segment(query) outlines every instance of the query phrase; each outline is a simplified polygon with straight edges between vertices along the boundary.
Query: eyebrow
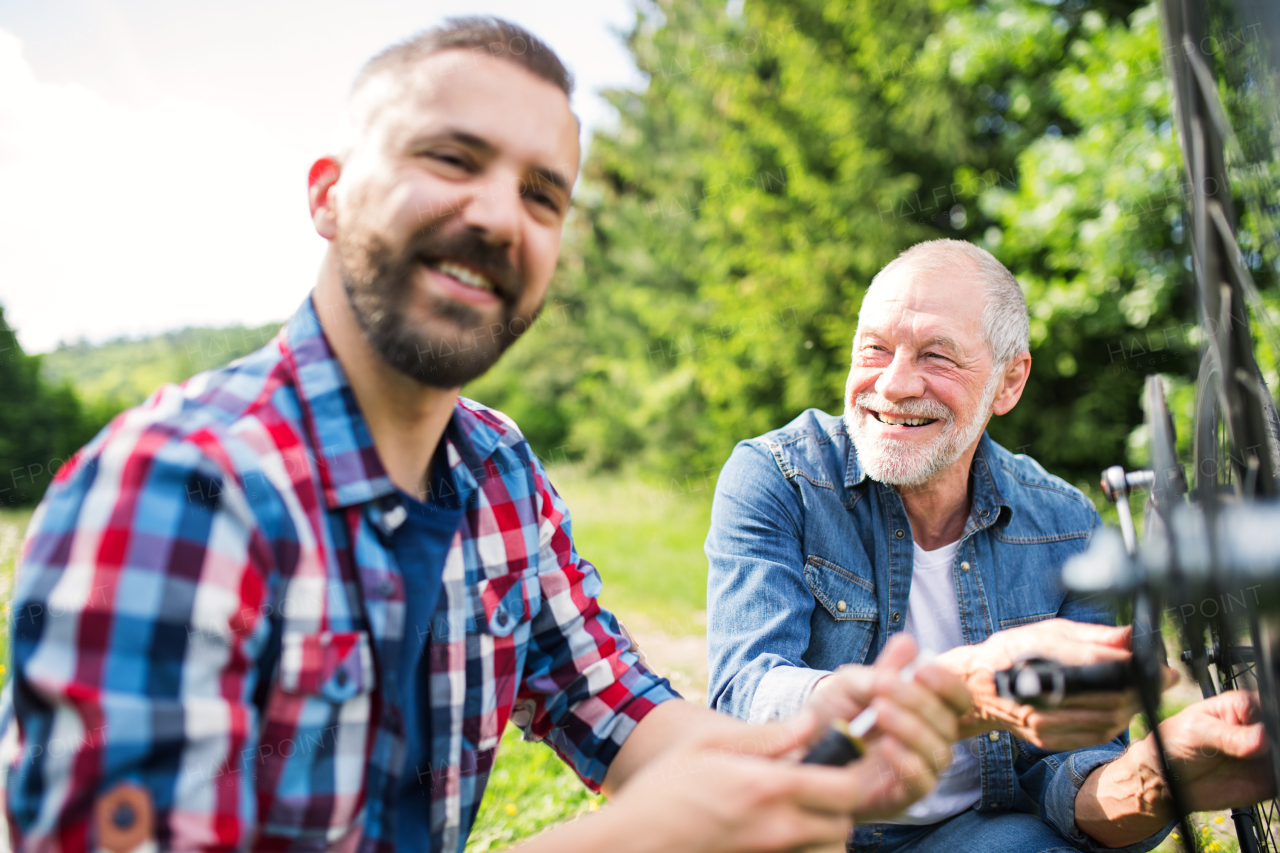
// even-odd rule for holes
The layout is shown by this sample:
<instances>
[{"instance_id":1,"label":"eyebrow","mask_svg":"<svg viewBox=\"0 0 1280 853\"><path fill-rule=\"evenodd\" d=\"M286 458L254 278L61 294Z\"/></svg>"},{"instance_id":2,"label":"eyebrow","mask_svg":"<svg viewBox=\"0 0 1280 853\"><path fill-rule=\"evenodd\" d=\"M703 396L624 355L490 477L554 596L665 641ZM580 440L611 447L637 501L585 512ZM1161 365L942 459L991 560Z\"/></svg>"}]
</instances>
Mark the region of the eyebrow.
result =
<instances>
[{"instance_id":1,"label":"eyebrow","mask_svg":"<svg viewBox=\"0 0 1280 853\"><path fill-rule=\"evenodd\" d=\"M958 354L963 354L968 351L953 338L948 336L941 335L931 337L923 341L918 348L923 349L934 347L947 348ZM885 340L886 336L877 330L873 329L858 329L858 340L869 337L878 340Z\"/></svg>"},{"instance_id":2,"label":"eyebrow","mask_svg":"<svg viewBox=\"0 0 1280 853\"><path fill-rule=\"evenodd\" d=\"M964 353L966 350L953 338L946 336L935 336L924 341L921 346L922 349L936 346L940 347L947 348L957 353Z\"/></svg>"}]
</instances>

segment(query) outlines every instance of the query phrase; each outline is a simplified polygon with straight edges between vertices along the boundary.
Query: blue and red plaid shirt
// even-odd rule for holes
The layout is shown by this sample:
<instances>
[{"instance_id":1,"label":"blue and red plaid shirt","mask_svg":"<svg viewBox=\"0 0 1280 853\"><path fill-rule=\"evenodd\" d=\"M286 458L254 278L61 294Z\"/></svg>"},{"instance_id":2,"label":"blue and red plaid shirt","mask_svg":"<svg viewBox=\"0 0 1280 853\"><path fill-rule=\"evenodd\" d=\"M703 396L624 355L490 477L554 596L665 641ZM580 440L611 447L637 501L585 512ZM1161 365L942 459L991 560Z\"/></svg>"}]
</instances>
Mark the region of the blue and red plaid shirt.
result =
<instances>
[{"instance_id":1,"label":"blue and red plaid shirt","mask_svg":"<svg viewBox=\"0 0 1280 853\"><path fill-rule=\"evenodd\" d=\"M232 365L162 389L141 406L120 416L61 470L31 522L12 602L12 711L20 732L7 774L7 812L14 849L74 853L103 846L102 804L134 792L121 824L150 807L152 836L159 850L390 851L397 848L397 798L409 773L427 784L430 833L415 848L460 851L476 815L503 728L514 712L527 737L546 741L594 790L637 721L675 692L640 663L613 616L598 606L599 574L574 548L568 511L518 428L505 416L465 399L458 402L444 441L447 462L464 511L445 558L439 600L428 632L408 632L404 577L390 542L406 511L379 460L345 374L330 350L309 298L273 343ZM405 767L407 731L395 672L410 643L427 643L430 767Z\"/></svg>"}]
</instances>

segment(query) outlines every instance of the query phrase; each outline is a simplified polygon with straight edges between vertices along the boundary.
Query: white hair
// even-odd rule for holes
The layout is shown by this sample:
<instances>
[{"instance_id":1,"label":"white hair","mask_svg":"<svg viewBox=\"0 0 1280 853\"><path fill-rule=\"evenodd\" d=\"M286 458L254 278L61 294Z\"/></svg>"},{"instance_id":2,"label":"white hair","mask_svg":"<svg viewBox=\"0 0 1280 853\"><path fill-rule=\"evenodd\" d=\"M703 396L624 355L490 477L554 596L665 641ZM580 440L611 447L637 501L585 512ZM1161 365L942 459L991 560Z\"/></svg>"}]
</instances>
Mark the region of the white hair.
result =
<instances>
[{"instance_id":1,"label":"white hair","mask_svg":"<svg viewBox=\"0 0 1280 853\"><path fill-rule=\"evenodd\" d=\"M917 244L907 249L887 265L873 278L863 302L864 307L870 295L889 273L902 267L921 272L974 274L985 292L986 300L982 321L982 333L993 359L993 365L997 370L1005 366L1018 354L1029 350L1029 316L1024 296L1012 273L986 250L967 242L949 239L938 239Z\"/></svg>"}]
</instances>

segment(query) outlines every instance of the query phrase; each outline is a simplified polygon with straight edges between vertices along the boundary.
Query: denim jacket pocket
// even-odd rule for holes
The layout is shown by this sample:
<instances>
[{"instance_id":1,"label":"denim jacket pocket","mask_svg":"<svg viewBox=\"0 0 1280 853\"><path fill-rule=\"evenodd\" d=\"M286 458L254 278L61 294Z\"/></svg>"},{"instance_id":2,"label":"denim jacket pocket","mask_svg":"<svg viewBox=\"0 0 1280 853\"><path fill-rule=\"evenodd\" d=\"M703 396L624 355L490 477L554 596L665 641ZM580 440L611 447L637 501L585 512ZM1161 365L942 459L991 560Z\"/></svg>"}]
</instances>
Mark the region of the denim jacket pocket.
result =
<instances>
[{"instance_id":1,"label":"denim jacket pocket","mask_svg":"<svg viewBox=\"0 0 1280 853\"><path fill-rule=\"evenodd\" d=\"M879 616L874 582L859 576L855 573L821 557L811 555L806 558L804 578L815 598L836 621L860 621L875 622Z\"/></svg>"}]
</instances>

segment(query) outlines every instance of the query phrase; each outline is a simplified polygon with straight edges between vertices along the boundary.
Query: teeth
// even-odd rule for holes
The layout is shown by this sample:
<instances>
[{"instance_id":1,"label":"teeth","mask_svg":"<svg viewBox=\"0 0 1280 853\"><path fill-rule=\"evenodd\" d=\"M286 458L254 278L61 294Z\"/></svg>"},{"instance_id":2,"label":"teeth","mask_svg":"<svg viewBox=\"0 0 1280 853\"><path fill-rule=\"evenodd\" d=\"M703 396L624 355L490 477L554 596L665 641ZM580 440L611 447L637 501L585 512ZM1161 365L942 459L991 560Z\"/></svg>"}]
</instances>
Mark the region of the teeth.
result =
<instances>
[{"instance_id":1,"label":"teeth","mask_svg":"<svg viewBox=\"0 0 1280 853\"><path fill-rule=\"evenodd\" d=\"M878 417L881 422L892 425L920 426L932 422L932 419L922 418L896 418L883 413L879 413Z\"/></svg>"},{"instance_id":2,"label":"teeth","mask_svg":"<svg viewBox=\"0 0 1280 853\"><path fill-rule=\"evenodd\" d=\"M492 293L495 289L493 284L486 278L461 265L446 260L429 265L434 269L455 279L468 286Z\"/></svg>"}]
</instances>

